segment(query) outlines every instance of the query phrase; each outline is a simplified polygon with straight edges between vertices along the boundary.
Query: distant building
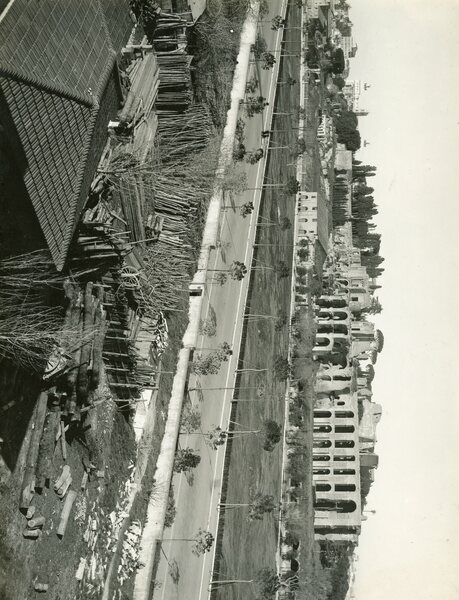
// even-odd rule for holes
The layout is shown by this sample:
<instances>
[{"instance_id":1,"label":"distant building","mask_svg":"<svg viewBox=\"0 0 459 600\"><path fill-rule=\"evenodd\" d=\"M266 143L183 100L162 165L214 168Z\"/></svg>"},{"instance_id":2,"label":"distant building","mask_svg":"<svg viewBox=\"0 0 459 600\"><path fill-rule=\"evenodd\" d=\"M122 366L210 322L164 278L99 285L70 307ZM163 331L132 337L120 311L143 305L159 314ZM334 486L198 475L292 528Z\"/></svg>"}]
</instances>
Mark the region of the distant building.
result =
<instances>
[{"instance_id":1,"label":"distant building","mask_svg":"<svg viewBox=\"0 0 459 600\"><path fill-rule=\"evenodd\" d=\"M343 51L345 59L353 58L358 50L358 46L355 44L353 39L351 35L347 36L342 36L340 46Z\"/></svg>"},{"instance_id":2,"label":"distant building","mask_svg":"<svg viewBox=\"0 0 459 600\"><path fill-rule=\"evenodd\" d=\"M368 89L368 84L364 84L359 80L352 80L346 82L346 84L343 88L342 92L345 98L348 105L349 109L357 113L361 114L366 113L360 106L360 98L363 90Z\"/></svg>"},{"instance_id":3,"label":"distant building","mask_svg":"<svg viewBox=\"0 0 459 600\"><path fill-rule=\"evenodd\" d=\"M328 211L325 202L317 192L313 192L299 191L296 198L298 214L296 219L297 237L299 242L303 239L307 239L312 245L317 240L322 246L326 252L328 245Z\"/></svg>"},{"instance_id":4,"label":"distant building","mask_svg":"<svg viewBox=\"0 0 459 600\"><path fill-rule=\"evenodd\" d=\"M339 395L338 399L331 401L325 399L317 401L314 413L313 442L313 482L315 495L314 506L315 510L314 529L316 539L341 540L356 542L361 526L360 466L358 412L358 401L356 393Z\"/></svg>"},{"instance_id":5,"label":"distant building","mask_svg":"<svg viewBox=\"0 0 459 600\"><path fill-rule=\"evenodd\" d=\"M375 373L373 368L384 341L382 333L369 321L362 319L360 313L371 304L373 287L365 266L361 265L361 251L352 244L352 227L347 223L334 229L333 240L323 271L324 294L316 300L316 333L313 357L319 363L315 386L316 397L313 418L313 470L315 521L315 539L321 540L357 542L362 520L362 494L367 494L366 487L374 478L373 470L377 467L378 459L374 452L376 437L376 426L381 416L381 407L371 401L371 384ZM338 150L337 159L341 172L352 166L352 157ZM365 487L361 489L361 469L365 470Z\"/></svg>"},{"instance_id":6,"label":"distant building","mask_svg":"<svg viewBox=\"0 0 459 600\"><path fill-rule=\"evenodd\" d=\"M334 0L311 0L309 4L309 19L314 20L318 20L321 27L327 35L330 35L333 27L334 15Z\"/></svg>"}]
</instances>

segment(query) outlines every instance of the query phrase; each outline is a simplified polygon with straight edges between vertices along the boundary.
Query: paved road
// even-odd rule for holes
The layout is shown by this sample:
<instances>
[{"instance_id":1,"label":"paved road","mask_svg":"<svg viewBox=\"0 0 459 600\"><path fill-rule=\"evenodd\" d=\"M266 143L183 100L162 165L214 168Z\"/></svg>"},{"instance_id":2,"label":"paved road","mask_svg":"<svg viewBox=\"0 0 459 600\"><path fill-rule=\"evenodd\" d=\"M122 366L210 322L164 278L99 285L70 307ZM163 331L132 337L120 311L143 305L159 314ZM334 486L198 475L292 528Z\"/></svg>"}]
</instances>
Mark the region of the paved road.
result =
<instances>
[{"instance_id":1,"label":"paved road","mask_svg":"<svg viewBox=\"0 0 459 600\"><path fill-rule=\"evenodd\" d=\"M207 446L202 435L182 434L179 439L180 446L195 448L201 456L201 463L193 472L193 481L183 475L174 475L173 482L177 513L172 528L165 530L156 580L160 586L154 591L153 600L203 600L208 597L213 558L213 552L199 557L192 554L192 541L182 541L192 539L200 528L215 534L217 529L218 509L224 454L224 447L215 452ZM249 280L248 276L240 283L230 279L222 286L215 284L208 285L202 311L202 318L206 319L210 304L215 311L217 322L217 335L210 338L201 336L198 342L198 348L215 348L223 341L230 343L235 350L229 361L223 364L218 375L201 377L199 383L203 388L202 393L190 392L192 402L202 410L202 431L206 432L218 425L226 430L231 408L232 390L207 388L231 388L234 384L242 327L242 318ZM210 260L211 270L228 268L234 259L250 265L256 226L257 211L243 220L238 210L227 209L222 212L220 235L221 246L214 252ZM245 137L247 149L255 149L261 146L261 130L268 128L274 103L276 68L274 72L261 70L260 75L261 94L269 100L270 104L264 115L246 119ZM263 165L261 160L256 166L245 165L249 188L259 187L262 183ZM263 24L263 35L270 49L280 47L281 32L270 31L270 22ZM236 200L237 206L251 200L258 205L261 193L247 191ZM282 0L271 2L271 14L263 20L269 20L281 11ZM190 388L197 387L196 377L191 377Z\"/></svg>"}]
</instances>

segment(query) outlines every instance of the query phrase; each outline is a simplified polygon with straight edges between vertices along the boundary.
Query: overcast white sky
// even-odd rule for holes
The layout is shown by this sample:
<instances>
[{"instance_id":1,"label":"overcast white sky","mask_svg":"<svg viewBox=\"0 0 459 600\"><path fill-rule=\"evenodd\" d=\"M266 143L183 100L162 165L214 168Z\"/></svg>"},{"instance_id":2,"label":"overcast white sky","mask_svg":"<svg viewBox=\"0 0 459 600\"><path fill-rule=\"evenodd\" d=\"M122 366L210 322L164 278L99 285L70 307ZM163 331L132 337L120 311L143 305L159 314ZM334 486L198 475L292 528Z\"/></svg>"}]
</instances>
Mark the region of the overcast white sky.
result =
<instances>
[{"instance_id":1,"label":"overcast white sky","mask_svg":"<svg viewBox=\"0 0 459 600\"><path fill-rule=\"evenodd\" d=\"M364 523L358 551L359 559L354 593L357 600L459 600L459 250L459 197L457 184L459 172L459 0L350 0L354 35L360 49L352 61L350 79L361 79L373 85L363 96L360 104L370 110L370 116L360 118L361 135L371 143L355 157L378 167L378 175L373 180L380 212L376 220L383 239L381 252L386 259L379 297L385 309L377 322L385 336L385 347L377 362L373 399L383 405L383 416L379 425L377 450L381 460L369 498L368 508L377 511Z\"/></svg>"}]
</instances>

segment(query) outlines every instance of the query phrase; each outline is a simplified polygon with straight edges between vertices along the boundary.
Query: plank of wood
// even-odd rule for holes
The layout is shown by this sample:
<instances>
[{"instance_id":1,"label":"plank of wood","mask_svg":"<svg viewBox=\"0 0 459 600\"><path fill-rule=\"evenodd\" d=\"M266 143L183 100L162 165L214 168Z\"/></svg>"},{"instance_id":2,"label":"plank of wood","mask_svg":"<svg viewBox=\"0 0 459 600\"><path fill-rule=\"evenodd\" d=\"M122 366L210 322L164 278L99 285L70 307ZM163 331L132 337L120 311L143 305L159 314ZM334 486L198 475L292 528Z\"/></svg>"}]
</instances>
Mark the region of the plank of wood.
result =
<instances>
[{"instance_id":1,"label":"plank of wood","mask_svg":"<svg viewBox=\"0 0 459 600\"><path fill-rule=\"evenodd\" d=\"M64 536L72 508L77 495L77 492L71 489L68 493L64 503L63 509L62 509L60 522L57 531L57 535L61 538Z\"/></svg>"}]
</instances>

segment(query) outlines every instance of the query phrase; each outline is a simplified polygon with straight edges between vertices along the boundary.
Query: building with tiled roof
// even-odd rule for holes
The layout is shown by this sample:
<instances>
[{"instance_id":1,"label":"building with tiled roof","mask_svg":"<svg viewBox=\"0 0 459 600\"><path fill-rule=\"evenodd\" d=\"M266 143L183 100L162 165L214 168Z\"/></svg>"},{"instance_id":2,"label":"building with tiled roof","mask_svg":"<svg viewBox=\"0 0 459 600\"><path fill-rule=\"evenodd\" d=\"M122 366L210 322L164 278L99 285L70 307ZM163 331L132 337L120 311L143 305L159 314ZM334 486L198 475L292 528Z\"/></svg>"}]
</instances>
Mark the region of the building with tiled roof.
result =
<instances>
[{"instance_id":1,"label":"building with tiled roof","mask_svg":"<svg viewBox=\"0 0 459 600\"><path fill-rule=\"evenodd\" d=\"M12 0L2 4L3 9L0 15L0 120L2 135L7 141L16 175L23 181L25 192L32 205L47 244L57 268L63 268L73 234L101 153L107 138L107 123L118 111L121 95L116 64L116 54L107 24L107 15L113 32L114 0L110 0L110 15L98 0ZM122 40L124 24L117 31L117 43ZM127 11L120 1L119 10Z\"/></svg>"}]
</instances>

